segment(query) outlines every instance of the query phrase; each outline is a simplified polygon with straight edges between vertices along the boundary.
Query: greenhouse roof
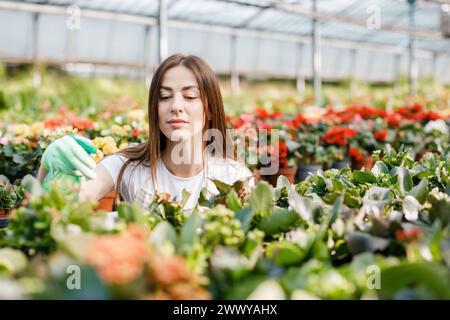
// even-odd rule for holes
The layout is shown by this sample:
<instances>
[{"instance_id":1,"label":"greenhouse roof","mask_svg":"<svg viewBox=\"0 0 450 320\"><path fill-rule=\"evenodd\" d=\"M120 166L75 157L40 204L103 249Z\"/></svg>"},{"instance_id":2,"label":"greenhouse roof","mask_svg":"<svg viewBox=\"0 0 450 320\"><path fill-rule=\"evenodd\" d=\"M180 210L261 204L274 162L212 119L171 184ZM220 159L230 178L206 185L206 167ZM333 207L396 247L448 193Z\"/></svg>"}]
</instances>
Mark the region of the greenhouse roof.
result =
<instances>
[{"instance_id":1,"label":"greenhouse roof","mask_svg":"<svg viewBox=\"0 0 450 320\"><path fill-rule=\"evenodd\" d=\"M312 30L312 21L314 17L321 21L322 37L328 40L335 40L337 45L341 42L346 47L365 45L380 47L403 49L408 46L408 35L413 32L417 37L417 46L419 50L446 53L450 50L450 39L442 36L440 29L442 11L450 7L450 0L416 0L416 27L409 27L408 10L408 2L399 0L318 0L318 13L314 13L311 0L285 0L277 1L255 0L166 0L168 20L172 23L185 23L186 28L194 27L198 28L221 27L222 32L240 30L268 32L275 36L292 36L307 40ZM26 1L0 1L6 3L38 4L48 6L62 6L77 5L82 9L103 12L117 13L141 17L157 18L159 4L158 0L30 0Z\"/></svg>"}]
</instances>

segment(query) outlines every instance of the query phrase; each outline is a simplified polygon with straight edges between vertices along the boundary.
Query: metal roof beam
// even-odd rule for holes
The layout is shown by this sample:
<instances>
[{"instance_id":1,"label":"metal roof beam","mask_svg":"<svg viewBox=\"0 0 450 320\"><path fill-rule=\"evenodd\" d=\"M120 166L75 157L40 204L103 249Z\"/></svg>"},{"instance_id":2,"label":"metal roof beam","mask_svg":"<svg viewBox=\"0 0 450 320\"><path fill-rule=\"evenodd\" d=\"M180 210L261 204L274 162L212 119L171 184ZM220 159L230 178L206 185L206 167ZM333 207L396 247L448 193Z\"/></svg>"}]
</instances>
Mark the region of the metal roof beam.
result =
<instances>
[{"instance_id":1,"label":"metal roof beam","mask_svg":"<svg viewBox=\"0 0 450 320\"><path fill-rule=\"evenodd\" d=\"M168 19L168 27L183 29L187 29L204 32L211 32L229 35L235 34L239 36L270 39L275 40L310 44L311 40L309 36L304 36L292 34L253 29L244 29L222 26ZM405 48L401 47L375 43L353 41L324 37L326 41L326 46L349 49L353 48L358 49L369 50L388 53L405 55ZM152 17L145 17L136 15L122 14L94 10L82 9L80 16L95 19L101 19L148 25L157 25L157 19ZM35 12L62 15L67 15L66 8L62 6L48 5L43 5L5 1L0 1L0 9L21 11L26 12ZM447 51L439 51L417 50L417 56L423 58L430 59L433 52L448 53Z\"/></svg>"},{"instance_id":2,"label":"metal roof beam","mask_svg":"<svg viewBox=\"0 0 450 320\"><path fill-rule=\"evenodd\" d=\"M272 8L284 12L294 14L298 14L323 22L340 22L367 27L367 20L344 15L340 14L320 12L320 11L315 12L299 5L270 1L265 2ZM422 37L443 38L441 32L421 29L416 27L414 28L392 24L381 24L379 29L373 31L388 31L402 33ZM230 3L234 3L240 5L245 5L252 6L254 5L237 0L214 0ZM407 8L405 8L405 15L407 12Z\"/></svg>"}]
</instances>

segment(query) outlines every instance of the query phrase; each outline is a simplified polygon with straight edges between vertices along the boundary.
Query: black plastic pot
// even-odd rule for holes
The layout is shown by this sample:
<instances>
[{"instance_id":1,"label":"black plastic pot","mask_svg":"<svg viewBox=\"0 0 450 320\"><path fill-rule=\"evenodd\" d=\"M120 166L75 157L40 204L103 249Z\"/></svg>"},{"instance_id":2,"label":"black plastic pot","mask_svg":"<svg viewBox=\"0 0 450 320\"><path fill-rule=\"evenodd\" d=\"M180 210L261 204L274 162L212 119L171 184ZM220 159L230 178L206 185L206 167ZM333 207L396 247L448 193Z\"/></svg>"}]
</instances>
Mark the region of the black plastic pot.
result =
<instances>
[{"instance_id":1,"label":"black plastic pot","mask_svg":"<svg viewBox=\"0 0 450 320\"><path fill-rule=\"evenodd\" d=\"M334 163L333 162L332 168L339 169L349 168L351 167L351 163L348 161L338 161Z\"/></svg>"},{"instance_id":2,"label":"black plastic pot","mask_svg":"<svg viewBox=\"0 0 450 320\"><path fill-rule=\"evenodd\" d=\"M295 178L296 183L301 181L305 180L310 173L314 175L317 171L318 170L322 169L322 165L312 164L309 165L305 164L299 164L297 167L296 180Z\"/></svg>"},{"instance_id":3,"label":"black plastic pot","mask_svg":"<svg viewBox=\"0 0 450 320\"><path fill-rule=\"evenodd\" d=\"M0 217L0 229L6 228L8 225L9 218L7 217Z\"/></svg>"}]
</instances>

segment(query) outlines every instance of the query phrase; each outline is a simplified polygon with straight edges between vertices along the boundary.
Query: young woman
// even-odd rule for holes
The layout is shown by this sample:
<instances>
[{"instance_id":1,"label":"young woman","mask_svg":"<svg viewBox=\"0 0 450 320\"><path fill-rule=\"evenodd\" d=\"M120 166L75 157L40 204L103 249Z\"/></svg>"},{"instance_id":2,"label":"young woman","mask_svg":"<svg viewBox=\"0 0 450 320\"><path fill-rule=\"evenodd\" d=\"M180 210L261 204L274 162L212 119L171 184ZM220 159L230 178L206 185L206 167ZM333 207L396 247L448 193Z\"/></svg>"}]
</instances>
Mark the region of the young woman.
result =
<instances>
[{"instance_id":1,"label":"young woman","mask_svg":"<svg viewBox=\"0 0 450 320\"><path fill-rule=\"evenodd\" d=\"M81 182L80 191L80 198L98 200L111 191L116 190L124 200L130 202L137 201L144 207L150 204L155 193L160 192L170 193L175 200L181 200L184 189L191 194L183 209L190 211L196 206L201 190L205 187L209 195L219 193L212 180L216 179L231 184L241 179L247 187L253 187L254 183L252 172L237 160L236 151L228 133L223 103L218 81L209 65L199 57L176 54L169 57L160 64L151 82L148 105L149 135L148 142L133 146L106 157L96 165L85 151L72 138L64 137L54 142L49 146L43 156L43 164L39 171L38 178L42 181L48 169L89 178Z\"/></svg>"}]
</instances>

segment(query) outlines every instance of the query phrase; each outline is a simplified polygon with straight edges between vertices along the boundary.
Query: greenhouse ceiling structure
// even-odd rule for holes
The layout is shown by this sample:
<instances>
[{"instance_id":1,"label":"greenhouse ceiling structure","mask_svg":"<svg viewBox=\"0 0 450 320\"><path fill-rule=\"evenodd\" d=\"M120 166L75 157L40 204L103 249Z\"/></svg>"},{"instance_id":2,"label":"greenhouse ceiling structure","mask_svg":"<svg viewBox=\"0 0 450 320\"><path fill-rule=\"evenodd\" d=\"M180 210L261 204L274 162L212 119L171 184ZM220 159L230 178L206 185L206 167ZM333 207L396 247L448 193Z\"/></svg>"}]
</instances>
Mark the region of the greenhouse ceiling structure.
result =
<instances>
[{"instance_id":1,"label":"greenhouse ceiling structure","mask_svg":"<svg viewBox=\"0 0 450 320\"><path fill-rule=\"evenodd\" d=\"M443 83L450 83L450 0L290 0L276 1L254 0L94 0L6 1L0 0L0 60L9 63L25 63L61 65L70 70L86 70L90 72L115 72L137 77L149 77L161 59L171 53L196 54L207 60L218 74L231 75L232 88L239 87L239 77L296 79L298 91L303 89L305 79L313 79L316 96L320 94L321 82L352 78L373 82L393 82L402 74L409 75L411 92L415 90L417 78L433 78ZM37 82L40 76L36 67Z\"/></svg>"}]
</instances>

